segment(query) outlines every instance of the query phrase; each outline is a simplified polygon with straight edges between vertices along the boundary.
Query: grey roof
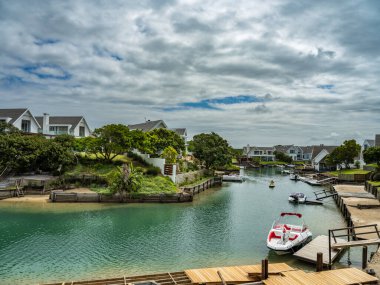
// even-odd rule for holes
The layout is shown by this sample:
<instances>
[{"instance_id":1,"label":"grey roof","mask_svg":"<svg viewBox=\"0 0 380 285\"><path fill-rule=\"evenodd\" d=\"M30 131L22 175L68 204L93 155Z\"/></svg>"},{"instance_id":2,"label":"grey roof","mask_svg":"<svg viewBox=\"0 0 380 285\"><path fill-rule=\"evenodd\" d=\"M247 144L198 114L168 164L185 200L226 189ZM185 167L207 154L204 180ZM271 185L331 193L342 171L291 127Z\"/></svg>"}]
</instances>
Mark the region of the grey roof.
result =
<instances>
[{"instance_id":1,"label":"grey roof","mask_svg":"<svg viewBox=\"0 0 380 285\"><path fill-rule=\"evenodd\" d=\"M325 149L328 153L330 153L336 148L338 147L336 146L330 146L320 145L318 146L313 146L312 155L312 159L314 159L321 151Z\"/></svg>"},{"instance_id":2,"label":"grey roof","mask_svg":"<svg viewBox=\"0 0 380 285\"><path fill-rule=\"evenodd\" d=\"M367 139L364 141L367 141L369 145L370 146L374 146L375 144L375 140L371 139Z\"/></svg>"},{"instance_id":3,"label":"grey roof","mask_svg":"<svg viewBox=\"0 0 380 285\"><path fill-rule=\"evenodd\" d=\"M72 125L71 129L74 129L79 123L83 118L83 116L49 116L49 125ZM35 117L37 121L40 125L41 127L43 124L43 117L41 116L37 116L39 117Z\"/></svg>"},{"instance_id":4,"label":"grey roof","mask_svg":"<svg viewBox=\"0 0 380 285\"><path fill-rule=\"evenodd\" d=\"M294 145L278 145L274 146L274 147L276 151L286 153L289 148L294 147Z\"/></svg>"},{"instance_id":5,"label":"grey roof","mask_svg":"<svg viewBox=\"0 0 380 285\"><path fill-rule=\"evenodd\" d=\"M314 146L300 146L301 149L304 154L307 153L312 153L313 147Z\"/></svg>"},{"instance_id":6,"label":"grey roof","mask_svg":"<svg viewBox=\"0 0 380 285\"><path fill-rule=\"evenodd\" d=\"M151 121L149 120L144 123L128 125L128 127L131 131L132 130L138 129L144 131L142 132L147 132L152 130L156 128L155 127L161 123L162 122L166 127L166 125L163 120L159 120Z\"/></svg>"},{"instance_id":7,"label":"grey roof","mask_svg":"<svg viewBox=\"0 0 380 285\"><path fill-rule=\"evenodd\" d=\"M11 124L12 124L25 113L28 109L27 108L23 108L21 109L0 109L0 117L10 118L12 119L8 122Z\"/></svg>"},{"instance_id":8,"label":"grey roof","mask_svg":"<svg viewBox=\"0 0 380 285\"><path fill-rule=\"evenodd\" d=\"M249 151L260 150L268 150L272 151L275 149L272 147L264 147L250 146L249 149ZM248 147L244 147L245 149Z\"/></svg>"},{"instance_id":9,"label":"grey roof","mask_svg":"<svg viewBox=\"0 0 380 285\"><path fill-rule=\"evenodd\" d=\"M179 135L182 136L186 136L187 134L186 128L173 128L175 129L170 129L175 132Z\"/></svg>"},{"instance_id":10,"label":"grey roof","mask_svg":"<svg viewBox=\"0 0 380 285\"><path fill-rule=\"evenodd\" d=\"M375 142L374 146L380 146L380 134L376 134L375 137Z\"/></svg>"}]
</instances>

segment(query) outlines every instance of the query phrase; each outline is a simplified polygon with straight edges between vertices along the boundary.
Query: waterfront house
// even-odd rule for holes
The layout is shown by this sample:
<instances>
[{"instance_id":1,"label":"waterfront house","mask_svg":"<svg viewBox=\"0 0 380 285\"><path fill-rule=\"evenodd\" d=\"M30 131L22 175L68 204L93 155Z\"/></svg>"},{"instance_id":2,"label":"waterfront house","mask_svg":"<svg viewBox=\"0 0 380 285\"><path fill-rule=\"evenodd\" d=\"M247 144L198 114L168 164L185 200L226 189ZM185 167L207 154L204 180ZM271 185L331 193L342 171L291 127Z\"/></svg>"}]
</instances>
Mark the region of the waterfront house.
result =
<instances>
[{"instance_id":1,"label":"waterfront house","mask_svg":"<svg viewBox=\"0 0 380 285\"><path fill-rule=\"evenodd\" d=\"M322 144L318 146L313 146L312 156L311 160L313 168L318 171L323 171L335 169L336 167L332 166L328 166L325 162L325 160L326 156L330 154L337 146L326 146Z\"/></svg>"},{"instance_id":2,"label":"waterfront house","mask_svg":"<svg viewBox=\"0 0 380 285\"><path fill-rule=\"evenodd\" d=\"M82 116L51 116L45 112L44 115L36 118L40 126L39 132L45 135L51 136L52 135L58 135L67 134L71 135L75 137L86 137L90 135L91 131L84 117Z\"/></svg>"},{"instance_id":3,"label":"waterfront house","mask_svg":"<svg viewBox=\"0 0 380 285\"><path fill-rule=\"evenodd\" d=\"M248 144L247 146L243 147L243 156L246 156L247 159L257 161L274 161L275 159L274 151L275 151L274 147L263 147L251 146Z\"/></svg>"},{"instance_id":4,"label":"waterfront house","mask_svg":"<svg viewBox=\"0 0 380 285\"><path fill-rule=\"evenodd\" d=\"M302 160L307 161L311 161L312 158L313 146L300 146L300 148L302 152Z\"/></svg>"},{"instance_id":5,"label":"waterfront house","mask_svg":"<svg viewBox=\"0 0 380 285\"><path fill-rule=\"evenodd\" d=\"M187 139L187 129L185 128L173 128L169 129L166 123L162 120L156 120L154 121L148 120L144 123L134 124L128 125L129 130L140 130L144 132L148 132L153 130L162 128L171 130L175 132L183 139L185 143L186 151L187 153L187 148L188 144Z\"/></svg>"},{"instance_id":6,"label":"waterfront house","mask_svg":"<svg viewBox=\"0 0 380 285\"><path fill-rule=\"evenodd\" d=\"M300 147L292 145L275 145L274 148L276 152L281 152L289 156L294 160L292 161L298 161L303 160L302 155L302 150Z\"/></svg>"},{"instance_id":7,"label":"waterfront house","mask_svg":"<svg viewBox=\"0 0 380 285\"><path fill-rule=\"evenodd\" d=\"M22 109L0 109L0 122L5 122L10 124L25 133L38 133L40 126L38 122L34 116L32 114L29 109L25 108L20 108Z\"/></svg>"}]
</instances>

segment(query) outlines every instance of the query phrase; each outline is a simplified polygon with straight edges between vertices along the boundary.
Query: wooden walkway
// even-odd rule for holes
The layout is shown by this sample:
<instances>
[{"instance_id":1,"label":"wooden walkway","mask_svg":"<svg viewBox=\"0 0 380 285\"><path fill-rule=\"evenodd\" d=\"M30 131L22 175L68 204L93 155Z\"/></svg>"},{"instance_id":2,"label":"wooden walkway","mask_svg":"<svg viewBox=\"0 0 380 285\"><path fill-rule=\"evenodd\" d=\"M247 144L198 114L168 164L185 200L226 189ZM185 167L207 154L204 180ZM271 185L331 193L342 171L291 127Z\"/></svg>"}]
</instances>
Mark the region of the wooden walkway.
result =
<instances>
[{"instance_id":1,"label":"wooden walkway","mask_svg":"<svg viewBox=\"0 0 380 285\"><path fill-rule=\"evenodd\" d=\"M313 272L307 273L303 271L299 270L285 272L280 275L282 276L269 276L268 280L263 280L263 284L270 285L324 285L322 284L331 285L338 285L371 284L376 284L378 280L376 277L369 275L362 271L358 269L354 268L344 268L346 269L330 270L331 271Z\"/></svg>"},{"instance_id":2,"label":"wooden walkway","mask_svg":"<svg viewBox=\"0 0 380 285\"><path fill-rule=\"evenodd\" d=\"M317 261L317 253L322 251L323 255L323 263L327 265L329 264L329 253L328 236L322 235L315 237L310 243L309 243L295 253L293 255L299 259L312 263L316 263ZM332 261L334 261L342 251L344 249L339 249L335 250L331 250ZM337 242L342 243L347 242L343 239L337 239ZM334 243L333 239L331 243Z\"/></svg>"},{"instance_id":3,"label":"wooden walkway","mask_svg":"<svg viewBox=\"0 0 380 285\"><path fill-rule=\"evenodd\" d=\"M212 268L206 268L185 270L185 273L189 278L193 284L201 284L205 283L210 284L221 284L221 279L218 273L218 270L225 281L230 284L231 283L235 284L251 282L260 280L261 272L261 265L245 265L241 266L220 267ZM280 274L278 273L294 270L294 269L285 263L275 263L273 264L269 264L268 270L269 274Z\"/></svg>"}]
</instances>

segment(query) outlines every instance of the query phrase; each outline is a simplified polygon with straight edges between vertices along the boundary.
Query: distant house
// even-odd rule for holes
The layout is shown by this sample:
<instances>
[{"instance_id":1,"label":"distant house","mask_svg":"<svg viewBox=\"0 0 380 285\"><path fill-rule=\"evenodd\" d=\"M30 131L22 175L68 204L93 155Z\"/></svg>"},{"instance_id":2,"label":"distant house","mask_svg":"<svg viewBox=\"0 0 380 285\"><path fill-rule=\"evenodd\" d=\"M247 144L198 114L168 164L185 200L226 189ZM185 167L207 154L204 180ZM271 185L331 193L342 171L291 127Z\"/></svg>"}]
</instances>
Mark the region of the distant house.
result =
<instances>
[{"instance_id":1,"label":"distant house","mask_svg":"<svg viewBox=\"0 0 380 285\"><path fill-rule=\"evenodd\" d=\"M300 147L302 151L302 160L307 161L311 161L312 158L313 146L300 146Z\"/></svg>"},{"instance_id":2,"label":"distant house","mask_svg":"<svg viewBox=\"0 0 380 285\"><path fill-rule=\"evenodd\" d=\"M38 133L40 126L37 120L27 108L22 108L24 109L0 109L0 122L4 122L8 123L12 125L23 132L28 133Z\"/></svg>"},{"instance_id":3,"label":"distant house","mask_svg":"<svg viewBox=\"0 0 380 285\"><path fill-rule=\"evenodd\" d=\"M45 112L44 116L35 117L40 126L39 132L45 135L58 135L67 134L72 135L75 137L86 137L90 135L91 131L84 117L82 116L51 116Z\"/></svg>"},{"instance_id":4,"label":"distant house","mask_svg":"<svg viewBox=\"0 0 380 285\"><path fill-rule=\"evenodd\" d=\"M168 127L166 123L162 120L156 120L154 121L148 120L144 123L143 123L128 125L129 130L140 130L144 132L148 132L153 130L162 128L164 129L168 129ZM187 129L185 128L171 128L170 130L174 131L175 132L183 139L185 143L186 151L187 153L187 148L188 144L187 139Z\"/></svg>"},{"instance_id":5,"label":"distant house","mask_svg":"<svg viewBox=\"0 0 380 285\"><path fill-rule=\"evenodd\" d=\"M380 134L376 134L375 136L375 140L374 145L376 146L380 146Z\"/></svg>"},{"instance_id":6,"label":"distant house","mask_svg":"<svg viewBox=\"0 0 380 285\"><path fill-rule=\"evenodd\" d=\"M154 121L148 120L144 123L143 123L128 125L128 128L131 130L140 130L144 132L153 131L151 130L163 128L166 129L168 128L166 124L163 120L156 120Z\"/></svg>"},{"instance_id":7,"label":"distant house","mask_svg":"<svg viewBox=\"0 0 380 285\"><path fill-rule=\"evenodd\" d=\"M335 169L336 167L329 166L325 163L325 159L327 155L331 154L331 152L338 146L326 146L322 144L322 145L317 146L313 146L311 162L314 169L318 171L323 171Z\"/></svg>"},{"instance_id":8,"label":"distant house","mask_svg":"<svg viewBox=\"0 0 380 285\"><path fill-rule=\"evenodd\" d=\"M275 145L274 148L276 152L281 152L289 156L295 161L303 160L302 155L302 150L300 147L292 145Z\"/></svg>"},{"instance_id":9,"label":"distant house","mask_svg":"<svg viewBox=\"0 0 380 285\"><path fill-rule=\"evenodd\" d=\"M246 145L248 146L243 147L243 155L250 159L254 160L267 161L274 161L275 159L274 151L275 151L274 147L261 147Z\"/></svg>"},{"instance_id":10,"label":"distant house","mask_svg":"<svg viewBox=\"0 0 380 285\"><path fill-rule=\"evenodd\" d=\"M375 145L375 140L371 139L367 139L365 140L364 141L362 147L362 149L363 151L369 148L370 147L376 146Z\"/></svg>"}]
</instances>

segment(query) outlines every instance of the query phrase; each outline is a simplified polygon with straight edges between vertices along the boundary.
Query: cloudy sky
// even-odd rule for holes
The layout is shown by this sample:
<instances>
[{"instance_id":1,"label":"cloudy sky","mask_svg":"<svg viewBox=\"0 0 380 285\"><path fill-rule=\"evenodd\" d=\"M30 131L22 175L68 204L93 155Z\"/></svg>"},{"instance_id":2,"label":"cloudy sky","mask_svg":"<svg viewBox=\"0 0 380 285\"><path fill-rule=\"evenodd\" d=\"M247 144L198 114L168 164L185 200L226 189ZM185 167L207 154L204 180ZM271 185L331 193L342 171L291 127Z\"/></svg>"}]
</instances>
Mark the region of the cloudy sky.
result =
<instances>
[{"instance_id":1,"label":"cloudy sky","mask_svg":"<svg viewBox=\"0 0 380 285\"><path fill-rule=\"evenodd\" d=\"M340 144L344 139L355 138L361 142L365 138L373 138L380 130L380 1L296 1L292 0L252 1L165 0L135 1L74 1L0 0L0 108L17 108L28 107L35 116L47 112L53 115L84 115L93 129L108 123L138 124L147 119L162 119L171 127L186 127L190 135L214 131L226 138L233 146L287 144Z\"/></svg>"}]
</instances>

